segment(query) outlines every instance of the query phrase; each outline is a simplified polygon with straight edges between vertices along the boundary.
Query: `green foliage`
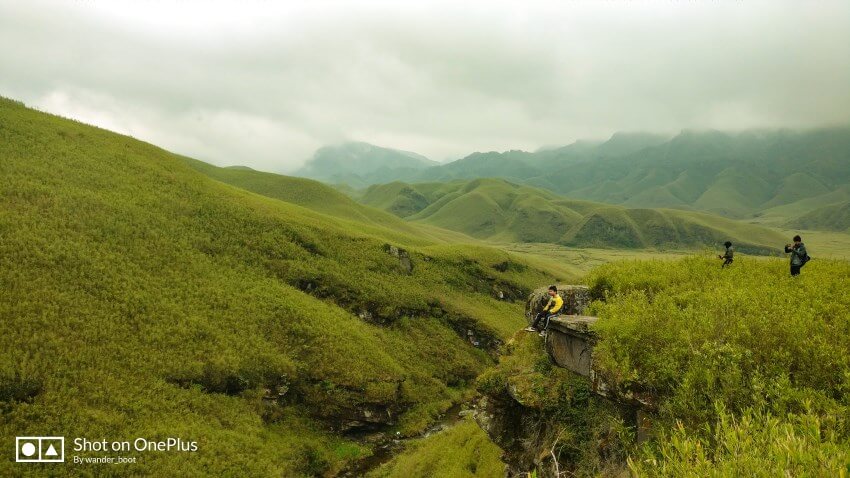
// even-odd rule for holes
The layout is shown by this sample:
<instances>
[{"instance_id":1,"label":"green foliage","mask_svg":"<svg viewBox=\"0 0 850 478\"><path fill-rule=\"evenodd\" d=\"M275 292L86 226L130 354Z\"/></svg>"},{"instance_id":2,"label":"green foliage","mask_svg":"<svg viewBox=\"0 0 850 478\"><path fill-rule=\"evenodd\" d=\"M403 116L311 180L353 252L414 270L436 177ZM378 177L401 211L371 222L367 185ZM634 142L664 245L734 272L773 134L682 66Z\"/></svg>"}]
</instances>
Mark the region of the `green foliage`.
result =
<instances>
[{"instance_id":1,"label":"green foliage","mask_svg":"<svg viewBox=\"0 0 850 478\"><path fill-rule=\"evenodd\" d=\"M810 413L788 415L781 419L762 412L748 411L738 418L721 410L713 430L707 430L707 436L689 433L681 424L652 444L643 448L640 453L628 462L634 475L645 477L704 477L731 478L743 476L765 478L780 476L819 477L846 477L850 472L850 441L842 440L815 415Z\"/></svg>"},{"instance_id":2,"label":"green foliage","mask_svg":"<svg viewBox=\"0 0 850 478\"><path fill-rule=\"evenodd\" d=\"M341 219L365 225L383 227L383 235L391 235L390 231L404 232L409 235L420 234L421 231L388 213L361 205L343 193L331 187L313 180L257 171L249 168L222 168L189 158L184 158L188 165L214 179L261 195L298 205Z\"/></svg>"},{"instance_id":3,"label":"green foliage","mask_svg":"<svg viewBox=\"0 0 850 478\"><path fill-rule=\"evenodd\" d=\"M588 380L567 370L553 365L543 347L542 340L537 335L522 331L518 333L508 342L497 366L489 369L480 376L477 383L481 392L493 397L507 396L521 404L528 416L523 421L545 424L540 430L547 430L551 435L543 445L547 450L553 446L563 469L567 469L575 476L594 476L618 468L625 459L628 447L633 441L633 434L625 426L614 404L595 395L591 390ZM539 439L542 437L523 437L527 439Z\"/></svg>"},{"instance_id":4,"label":"green foliage","mask_svg":"<svg viewBox=\"0 0 850 478\"><path fill-rule=\"evenodd\" d=\"M717 261L697 257L676 261L631 261L603 266L590 273L589 282L595 297L604 299L593 303L590 311L601 318L595 327L601 338L594 351L594 368L614 390L644 392L654 397L659 410L659 429L676 421L682 429L662 438L658 462L634 462L637 470L653 476L751 476L777 476L776 469L822 477L810 463L837 473L846 463L846 448L850 434L847 419L850 408L850 359L844 351L850 349L850 262L818 260L807 265L800 277L790 278L787 261L739 259L731 267L721 270ZM714 435L704 429L705 424L713 425ZM714 463L716 474L705 473Z\"/></svg>"},{"instance_id":5,"label":"green foliage","mask_svg":"<svg viewBox=\"0 0 850 478\"><path fill-rule=\"evenodd\" d=\"M727 240L735 241L739 251L761 254L774 253L784 240L776 231L707 214L684 211L661 209L631 209L563 198L550 192L497 179L478 179L470 181L413 184L395 183L371 186L360 200L365 204L388 211L417 223L424 223L464 233L476 238L500 242L554 243L577 247L682 249L721 244Z\"/></svg>"},{"instance_id":6,"label":"green foliage","mask_svg":"<svg viewBox=\"0 0 850 478\"><path fill-rule=\"evenodd\" d=\"M120 472L136 476L154 469L161 475L266 476L329 474L369 451L330 432L365 410L389 411L406 434L418 431L439 408L447 408L491 361L487 353L467 343L466 328L496 340L522 325L521 303L497 299L499 290L513 291L508 297L520 297L534 285L551 280L550 275L507 253L483 247L444 245L421 234L384 228L383 214L338 200L323 213L235 188L201 175L181 157L127 137L28 109L12 101L0 102L0 266L0 432L3 436L60 434L73 437L110 438L179 436L199 443L200 450L190 458L173 453L151 454ZM236 169L230 175L208 168L223 179L275 195L285 180ZM413 270L408 270L386 249L388 243L408 250ZM367 217L341 221L338 206L361 212ZM8 453L0 463L0 474L10 474L14 466ZM293 187L328 193L314 183L293 181ZM38 467L15 470L38 475Z\"/></svg>"},{"instance_id":7,"label":"green foliage","mask_svg":"<svg viewBox=\"0 0 850 478\"><path fill-rule=\"evenodd\" d=\"M373 478L384 477L388 478L433 477L459 478L464 477L495 477L504 475L504 464L500 461L501 450L491 442L484 431L471 419L466 419L449 429L419 440L410 445L408 449L368 475Z\"/></svg>"},{"instance_id":8,"label":"green foliage","mask_svg":"<svg viewBox=\"0 0 850 478\"><path fill-rule=\"evenodd\" d=\"M786 261L737 259L733 267L721 270L718 262L698 257L677 261L630 261L603 266L590 273L589 281L594 297L606 296L606 301L594 303L591 311L602 318L596 327L602 338L594 353L595 364L612 385L620 388L643 387L659 395L675 417L696 424L712 413L713 402L720 401L734 411L750 406L771 405L778 412L799 411L807 398L826 408L842 404L850 370L850 358L836 351L850 348L850 264L842 261L814 261L805 267L802 277L790 278Z\"/></svg>"}]
</instances>

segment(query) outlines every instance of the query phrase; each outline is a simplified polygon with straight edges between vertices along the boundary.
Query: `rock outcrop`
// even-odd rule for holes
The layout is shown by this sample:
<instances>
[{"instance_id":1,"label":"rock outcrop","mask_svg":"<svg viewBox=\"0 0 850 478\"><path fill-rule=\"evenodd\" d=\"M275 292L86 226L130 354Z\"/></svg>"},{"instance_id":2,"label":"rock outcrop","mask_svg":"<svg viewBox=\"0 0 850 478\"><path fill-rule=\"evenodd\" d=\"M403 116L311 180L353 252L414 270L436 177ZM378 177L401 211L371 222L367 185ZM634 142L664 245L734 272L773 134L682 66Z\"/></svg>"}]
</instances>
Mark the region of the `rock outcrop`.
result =
<instances>
[{"instance_id":1,"label":"rock outcrop","mask_svg":"<svg viewBox=\"0 0 850 478\"><path fill-rule=\"evenodd\" d=\"M413 273L413 265L409 253L405 249L399 248L390 244L384 244L383 248L385 252L399 260L399 266L402 272L409 275Z\"/></svg>"},{"instance_id":2,"label":"rock outcrop","mask_svg":"<svg viewBox=\"0 0 850 478\"><path fill-rule=\"evenodd\" d=\"M550 458L547 454L547 444L552 443L552 424L541 410L525 407L508 393L501 396L483 396L478 401L473 416L476 422L503 451L502 459L506 464L506 476L511 477L525 476L528 471L542 468L550 472L544 472L540 476L554 476L554 468Z\"/></svg>"},{"instance_id":3,"label":"rock outcrop","mask_svg":"<svg viewBox=\"0 0 850 478\"><path fill-rule=\"evenodd\" d=\"M578 285L558 285L559 293L566 303L561 315L551 321L545 338L541 341L533 334L515 337L519 348L506 350L507 365L482 381L479 387L482 395L475 409L474 418L481 428L503 449L508 477L522 477L533 471L541 478L591 471L606 476L626 476L625 458L629 435L640 441L645 438L651 424L652 396L632 390L611 390L594 370L593 349L598 339L592 325L599 319L582 315L587 310L590 300L589 287ZM541 288L530 293L525 310L526 317L530 322L548 300L547 288ZM623 434L624 428L632 431Z\"/></svg>"},{"instance_id":4,"label":"rock outcrop","mask_svg":"<svg viewBox=\"0 0 850 478\"><path fill-rule=\"evenodd\" d=\"M560 284L556 285L558 293L564 301L564 307L561 313L569 315L582 315L585 311L590 302L590 291L588 287L583 285L564 285ZM548 286L534 290L530 295L526 304L525 314L526 318L530 324L533 320L535 315L541 311L549 299L548 292Z\"/></svg>"}]
</instances>

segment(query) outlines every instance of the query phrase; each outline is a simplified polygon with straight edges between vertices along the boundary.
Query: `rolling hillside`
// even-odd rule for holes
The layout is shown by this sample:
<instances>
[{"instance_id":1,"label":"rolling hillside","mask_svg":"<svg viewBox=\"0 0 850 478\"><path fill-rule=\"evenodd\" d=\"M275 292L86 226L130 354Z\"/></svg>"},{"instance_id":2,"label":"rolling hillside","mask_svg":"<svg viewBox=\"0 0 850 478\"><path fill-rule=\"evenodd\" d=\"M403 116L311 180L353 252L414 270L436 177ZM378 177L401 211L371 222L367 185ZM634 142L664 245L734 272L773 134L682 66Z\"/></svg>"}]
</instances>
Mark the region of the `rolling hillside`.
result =
<instances>
[{"instance_id":1,"label":"rolling hillside","mask_svg":"<svg viewBox=\"0 0 850 478\"><path fill-rule=\"evenodd\" d=\"M805 131L770 130L733 133L714 131L684 131L672 138L644 133L617 133L605 142L580 141L564 147L531 152L518 151L475 153L453 162L418 170L382 170L380 175L363 174L358 179L358 184L376 184L396 181L414 183L496 177L549 190L573 198L637 208L668 208L702 211L733 218L764 222L778 226L807 212L847 199L850 182L850 127L837 127Z\"/></svg>"},{"instance_id":2,"label":"rolling hillside","mask_svg":"<svg viewBox=\"0 0 850 478\"><path fill-rule=\"evenodd\" d=\"M772 230L711 215L693 212L665 209L626 208L565 198L544 190L496 179L415 184L394 183L372 186L362 196L362 203L386 210L411 221L425 223L461 232L477 238L501 242L544 242L583 247L680 249L704 246L717 246L728 239L736 243L739 250L757 253L772 253L785 239Z\"/></svg>"},{"instance_id":3,"label":"rolling hillside","mask_svg":"<svg viewBox=\"0 0 850 478\"><path fill-rule=\"evenodd\" d=\"M573 197L637 207L670 207L702 210L736 218L751 218L766 210L824 195L850 184L850 129L835 129L801 132L784 131L732 133L710 132L684 132L666 143L602 162L586 162L564 169L559 177L541 179L541 184Z\"/></svg>"},{"instance_id":4,"label":"rolling hillside","mask_svg":"<svg viewBox=\"0 0 850 478\"><path fill-rule=\"evenodd\" d=\"M153 469L163 476L291 476L332 474L370 452L369 445L347 438L346 432L377 429L412 434L424 428L435 416L469 393L469 384L492 360L488 351L522 325L521 300L531 287L557 278L516 257L491 248L445 244L421 234L385 228L396 220L339 198L323 204L329 190L314 183L270 177L247 170L210 168L134 139L29 109L17 102L0 99L0 313L0 432L3 436L44 435L116 439L139 436L154 439L177 436L198 442L200 448L190 460L178 453L144 453L120 472L140 476ZM0 475L40 476L42 467L13 468L12 454L3 454ZM321 212L240 189L223 181L285 199L290 192L281 182L300 190L298 198ZM55 473L86 473L82 467L67 467ZM331 216L351 212L358 220L346 221ZM311 188L321 193L317 199L299 195ZM466 332L472 330L479 347L470 344Z\"/></svg>"},{"instance_id":5,"label":"rolling hillside","mask_svg":"<svg viewBox=\"0 0 850 478\"><path fill-rule=\"evenodd\" d=\"M412 227L392 214L360 204L341 192L318 181L269 173L242 167L219 167L190 158L183 159L194 169L218 181L268 197L299 205L335 218L388 229L385 233L392 231L402 231L409 234L418 234L422 231Z\"/></svg>"},{"instance_id":6,"label":"rolling hillside","mask_svg":"<svg viewBox=\"0 0 850 478\"><path fill-rule=\"evenodd\" d=\"M823 230L843 232L850 232L850 200L846 202L824 206L808 212L790 221L787 226L791 228L806 229Z\"/></svg>"}]
</instances>

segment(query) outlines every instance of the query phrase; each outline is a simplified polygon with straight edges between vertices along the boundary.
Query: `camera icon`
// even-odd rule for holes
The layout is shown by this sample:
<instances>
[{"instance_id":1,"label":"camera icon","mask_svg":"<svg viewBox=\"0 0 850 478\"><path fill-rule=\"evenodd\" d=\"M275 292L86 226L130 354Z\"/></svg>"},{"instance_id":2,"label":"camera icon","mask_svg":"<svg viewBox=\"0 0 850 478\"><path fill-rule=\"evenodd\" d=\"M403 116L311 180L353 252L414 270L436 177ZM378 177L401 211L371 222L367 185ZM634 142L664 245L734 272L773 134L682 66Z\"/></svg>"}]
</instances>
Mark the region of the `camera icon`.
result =
<instances>
[{"instance_id":1,"label":"camera icon","mask_svg":"<svg viewBox=\"0 0 850 478\"><path fill-rule=\"evenodd\" d=\"M64 462L64 437L37 436L39 437L16 437L16 462L32 462L39 463Z\"/></svg>"}]
</instances>

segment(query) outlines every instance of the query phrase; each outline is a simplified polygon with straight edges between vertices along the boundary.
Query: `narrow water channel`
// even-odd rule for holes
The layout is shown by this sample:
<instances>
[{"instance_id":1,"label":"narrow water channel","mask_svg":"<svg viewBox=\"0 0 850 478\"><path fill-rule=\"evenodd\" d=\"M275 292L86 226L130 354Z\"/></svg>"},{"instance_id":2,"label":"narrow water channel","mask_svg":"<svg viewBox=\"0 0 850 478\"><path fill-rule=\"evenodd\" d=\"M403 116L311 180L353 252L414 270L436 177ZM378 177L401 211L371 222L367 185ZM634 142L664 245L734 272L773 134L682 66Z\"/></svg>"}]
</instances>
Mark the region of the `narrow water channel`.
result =
<instances>
[{"instance_id":1,"label":"narrow water channel","mask_svg":"<svg viewBox=\"0 0 850 478\"><path fill-rule=\"evenodd\" d=\"M389 461L404 450L410 441L428 437L432 435L446 430L458 423L461 419L460 413L466 403L457 403L443 413L441 417L433 423L422 433L413 437L399 438L391 436L389 432L383 433L377 433L359 438L363 441L372 443L373 454L351 464L336 476L343 478L361 477L385 463Z\"/></svg>"}]
</instances>

